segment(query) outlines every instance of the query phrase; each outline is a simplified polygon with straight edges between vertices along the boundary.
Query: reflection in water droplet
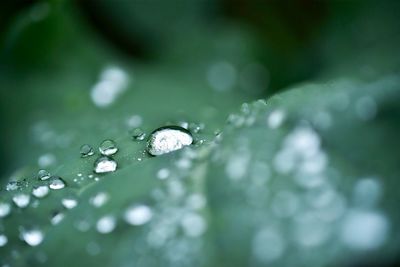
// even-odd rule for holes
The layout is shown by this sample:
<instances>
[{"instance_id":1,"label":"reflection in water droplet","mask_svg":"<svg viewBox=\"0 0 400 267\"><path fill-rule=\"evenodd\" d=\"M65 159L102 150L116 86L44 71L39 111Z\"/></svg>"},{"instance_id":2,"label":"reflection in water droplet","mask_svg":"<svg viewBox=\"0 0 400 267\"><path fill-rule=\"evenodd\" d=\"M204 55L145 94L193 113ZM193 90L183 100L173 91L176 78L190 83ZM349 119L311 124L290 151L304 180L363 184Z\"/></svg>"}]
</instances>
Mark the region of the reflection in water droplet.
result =
<instances>
[{"instance_id":1,"label":"reflection in water droplet","mask_svg":"<svg viewBox=\"0 0 400 267\"><path fill-rule=\"evenodd\" d=\"M92 147L91 146L87 144L83 144L80 148L80 151L81 157L86 157L94 155L94 151Z\"/></svg>"},{"instance_id":2,"label":"reflection in water droplet","mask_svg":"<svg viewBox=\"0 0 400 267\"><path fill-rule=\"evenodd\" d=\"M10 213L11 209L11 205L8 203L4 202L0 202L0 218L4 218L5 217Z\"/></svg>"},{"instance_id":3,"label":"reflection in water droplet","mask_svg":"<svg viewBox=\"0 0 400 267\"><path fill-rule=\"evenodd\" d=\"M100 207L104 205L108 200L109 199L109 195L105 192L100 192L91 198L89 202L94 206L96 207Z\"/></svg>"},{"instance_id":4,"label":"reflection in water droplet","mask_svg":"<svg viewBox=\"0 0 400 267\"><path fill-rule=\"evenodd\" d=\"M66 184L62 178L58 176L52 176L50 179L49 184L49 188L55 190L63 189L66 185Z\"/></svg>"},{"instance_id":5,"label":"reflection in water droplet","mask_svg":"<svg viewBox=\"0 0 400 267\"><path fill-rule=\"evenodd\" d=\"M130 133L133 139L137 141L141 141L145 139L146 135L144 131L140 128L136 128L132 130L131 129Z\"/></svg>"},{"instance_id":6,"label":"reflection in water droplet","mask_svg":"<svg viewBox=\"0 0 400 267\"><path fill-rule=\"evenodd\" d=\"M116 152L117 154L118 149L115 142L113 140L107 139L108 140L105 140L100 144L99 149L100 153L105 156L110 156L115 154Z\"/></svg>"},{"instance_id":7,"label":"reflection in water droplet","mask_svg":"<svg viewBox=\"0 0 400 267\"><path fill-rule=\"evenodd\" d=\"M41 186L37 186L33 187L32 192L33 195L38 198L42 198L46 196L49 192L49 187L46 185L39 185Z\"/></svg>"},{"instance_id":8,"label":"reflection in water droplet","mask_svg":"<svg viewBox=\"0 0 400 267\"><path fill-rule=\"evenodd\" d=\"M78 202L76 199L72 198L65 198L61 200L63 206L68 209L71 209L77 206Z\"/></svg>"},{"instance_id":9,"label":"reflection in water droplet","mask_svg":"<svg viewBox=\"0 0 400 267\"><path fill-rule=\"evenodd\" d=\"M33 229L29 230L22 230L21 235L22 239L29 245L32 246L36 246L40 244L43 240L44 237L43 232L37 229Z\"/></svg>"},{"instance_id":10,"label":"reflection in water droplet","mask_svg":"<svg viewBox=\"0 0 400 267\"><path fill-rule=\"evenodd\" d=\"M110 158L106 157L100 157L100 158L96 160L94 170L95 173L103 173L114 172L117 168L117 162Z\"/></svg>"},{"instance_id":11,"label":"reflection in water droplet","mask_svg":"<svg viewBox=\"0 0 400 267\"><path fill-rule=\"evenodd\" d=\"M124 216L125 221L129 224L134 225L142 225L148 222L152 218L153 214L151 208L145 205L139 204L140 205L135 205L130 207L125 211Z\"/></svg>"},{"instance_id":12,"label":"reflection in water droplet","mask_svg":"<svg viewBox=\"0 0 400 267\"><path fill-rule=\"evenodd\" d=\"M46 180L50 178L50 173L47 171L42 169L41 171L40 169L37 175L38 179L44 181L42 180Z\"/></svg>"},{"instance_id":13,"label":"reflection in water droplet","mask_svg":"<svg viewBox=\"0 0 400 267\"><path fill-rule=\"evenodd\" d=\"M26 194L22 193L17 193L19 194L14 195L12 199L15 204L20 208L24 208L28 206L30 202L30 196Z\"/></svg>"},{"instance_id":14,"label":"reflection in water droplet","mask_svg":"<svg viewBox=\"0 0 400 267\"><path fill-rule=\"evenodd\" d=\"M153 131L148 141L147 150L150 155L157 156L181 149L185 146L187 146L193 143L193 138L190 132L182 127L176 126L168 126L162 127L157 129Z\"/></svg>"},{"instance_id":15,"label":"reflection in water droplet","mask_svg":"<svg viewBox=\"0 0 400 267\"><path fill-rule=\"evenodd\" d=\"M116 225L116 220L114 216L110 215L105 215L107 216L102 217L98 220L96 224L96 228L99 233L105 234L110 233L115 229Z\"/></svg>"}]
</instances>

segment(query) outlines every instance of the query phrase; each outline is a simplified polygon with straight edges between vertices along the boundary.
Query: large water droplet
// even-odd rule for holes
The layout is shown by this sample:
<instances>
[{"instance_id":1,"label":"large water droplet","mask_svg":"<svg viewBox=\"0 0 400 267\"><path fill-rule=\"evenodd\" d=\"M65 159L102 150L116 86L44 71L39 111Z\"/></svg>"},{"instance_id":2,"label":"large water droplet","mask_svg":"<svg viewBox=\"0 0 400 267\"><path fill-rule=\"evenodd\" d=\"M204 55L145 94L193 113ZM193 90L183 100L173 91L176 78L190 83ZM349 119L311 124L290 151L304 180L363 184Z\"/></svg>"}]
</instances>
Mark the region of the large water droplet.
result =
<instances>
[{"instance_id":1,"label":"large water droplet","mask_svg":"<svg viewBox=\"0 0 400 267\"><path fill-rule=\"evenodd\" d=\"M141 141L145 139L146 135L146 133L140 128L137 128L133 129L130 133L133 139L137 141Z\"/></svg>"},{"instance_id":2,"label":"large water droplet","mask_svg":"<svg viewBox=\"0 0 400 267\"><path fill-rule=\"evenodd\" d=\"M87 144L83 144L80 148L80 151L81 157L86 157L94 155L94 151L92 147L91 146Z\"/></svg>"},{"instance_id":3,"label":"large water droplet","mask_svg":"<svg viewBox=\"0 0 400 267\"><path fill-rule=\"evenodd\" d=\"M24 230L21 232L21 236L24 241L29 245L32 246L36 246L40 244L43 240L44 237L43 232L37 229L32 229L30 230Z\"/></svg>"},{"instance_id":4,"label":"large water droplet","mask_svg":"<svg viewBox=\"0 0 400 267\"><path fill-rule=\"evenodd\" d=\"M153 131L148 141L147 150L150 155L157 156L177 150L181 149L185 146L187 146L193 143L193 138L190 132L182 127L176 126L168 126L162 127L157 129Z\"/></svg>"},{"instance_id":5,"label":"large water droplet","mask_svg":"<svg viewBox=\"0 0 400 267\"><path fill-rule=\"evenodd\" d=\"M63 189L66 185L66 184L62 178L58 176L52 176L50 179L49 184L49 188L55 190Z\"/></svg>"},{"instance_id":6,"label":"large water droplet","mask_svg":"<svg viewBox=\"0 0 400 267\"><path fill-rule=\"evenodd\" d=\"M114 172L117 168L117 162L110 158L106 157L100 157L95 163L94 172L97 173L103 173Z\"/></svg>"},{"instance_id":7,"label":"large water droplet","mask_svg":"<svg viewBox=\"0 0 400 267\"><path fill-rule=\"evenodd\" d=\"M96 224L96 228L99 233L106 234L111 232L115 229L116 225L116 220L114 216L110 215L106 215L98 220Z\"/></svg>"},{"instance_id":8,"label":"large water droplet","mask_svg":"<svg viewBox=\"0 0 400 267\"><path fill-rule=\"evenodd\" d=\"M11 210L11 205L8 203L4 202L0 202L0 218L3 218L9 214Z\"/></svg>"},{"instance_id":9,"label":"large water droplet","mask_svg":"<svg viewBox=\"0 0 400 267\"><path fill-rule=\"evenodd\" d=\"M99 150L102 155L109 156L114 155L118 150L114 141L109 139L107 139L102 142L99 147Z\"/></svg>"},{"instance_id":10,"label":"large water droplet","mask_svg":"<svg viewBox=\"0 0 400 267\"><path fill-rule=\"evenodd\" d=\"M38 198L42 198L46 196L49 192L49 187L46 185L39 185L41 186L37 186L33 187L32 192L33 195Z\"/></svg>"},{"instance_id":11,"label":"large water droplet","mask_svg":"<svg viewBox=\"0 0 400 267\"><path fill-rule=\"evenodd\" d=\"M17 193L19 194L14 195L12 199L15 204L20 208L24 208L28 206L30 202L30 196L26 194L22 193Z\"/></svg>"},{"instance_id":12,"label":"large water droplet","mask_svg":"<svg viewBox=\"0 0 400 267\"><path fill-rule=\"evenodd\" d=\"M153 214L152 210L148 206L140 204L141 205L135 205L130 207L125 211L124 216L125 221L129 224L134 225L142 225L148 222L152 218Z\"/></svg>"},{"instance_id":13,"label":"large water droplet","mask_svg":"<svg viewBox=\"0 0 400 267\"><path fill-rule=\"evenodd\" d=\"M37 175L38 179L44 181L42 180L46 180L50 178L50 173L47 171L42 169L40 170L39 171Z\"/></svg>"}]
</instances>

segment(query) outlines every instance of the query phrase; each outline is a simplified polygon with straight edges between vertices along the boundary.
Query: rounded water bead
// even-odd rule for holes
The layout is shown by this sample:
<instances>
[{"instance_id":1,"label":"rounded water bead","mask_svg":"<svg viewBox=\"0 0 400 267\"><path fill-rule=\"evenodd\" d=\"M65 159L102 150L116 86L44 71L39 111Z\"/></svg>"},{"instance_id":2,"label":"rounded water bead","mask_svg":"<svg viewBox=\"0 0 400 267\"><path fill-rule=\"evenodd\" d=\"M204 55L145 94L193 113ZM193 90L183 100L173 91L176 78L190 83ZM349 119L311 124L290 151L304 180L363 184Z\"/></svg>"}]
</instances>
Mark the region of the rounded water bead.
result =
<instances>
[{"instance_id":1,"label":"rounded water bead","mask_svg":"<svg viewBox=\"0 0 400 267\"><path fill-rule=\"evenodd\" d=\"M118 149L115 142L113 140L107 139L108 140L105 140L100 144L99 149L100 153L105 156L110 156L115 154L116 152L117 154Z\"/></svg>"},{"instance_id":2,"label":"rounded water bead","mask_svg":"<svg viewBox=\"0 0 400 267\"><path fill-rule=\"evenodd\" d=\"M193 143L193 138L191 134L187 129L177 126L167 126L159 128L152 132L148 141L147 150L149 154L153 156L157 156L181 149L185 146L187 146Z\"/></svg>"}]
</instances>

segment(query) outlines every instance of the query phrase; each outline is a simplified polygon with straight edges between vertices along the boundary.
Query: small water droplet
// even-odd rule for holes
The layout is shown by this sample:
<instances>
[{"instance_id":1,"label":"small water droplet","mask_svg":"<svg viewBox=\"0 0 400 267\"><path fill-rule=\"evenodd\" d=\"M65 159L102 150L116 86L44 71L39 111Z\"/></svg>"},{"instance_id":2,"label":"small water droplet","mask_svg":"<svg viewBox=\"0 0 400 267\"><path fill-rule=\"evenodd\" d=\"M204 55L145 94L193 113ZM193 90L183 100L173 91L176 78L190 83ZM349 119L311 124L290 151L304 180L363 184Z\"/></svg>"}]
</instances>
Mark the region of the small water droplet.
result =
<instances>
[{"instance_id":1,"label":"small water droplet","mask_svg":"<svg viewBox=\"0 0 400 267\"><path fill-rule=\"evenodd\" d=\"M201 216L196 213L187 213L182 219L181 224L184 231L186 235L192 237L196 237L200 236L205 232L207 228L207 224L205 220Z\"/></svg>"},{"instance_id":2,"label":"small water droplet","mask_svg":"<svg viewBox=\"0 0 400 267\"><path fill-rule=\"evenodd\" d=\"M100 157L95 163L94 173L103 173L114 172L117 168L117 162L110 158L106 157Z\"/></svg>"},{"instance_id":3,"label":"small water droplet","mask_svg":"<svg viewBox=\"0 0 400 267\"><path fill-rule=\"evenodd\" d=\"M63 189L66 185L66 184L62 178L58 176L52 176L50 179L49 184L49 188L55 190Z\"/></svg>"},{"instance_id":4,"label":"small water droplet","mask_svg":"<svg viewBox=\"0 0 400 267\"><path fill-rule=\"evenodd\" d=\"M124 216L125 221L129 224L137 226L142 225L146 223L152 219L153 213L150 207L147 206L142 204L138 204L140 205L135 205L130 207L125 211Z\"/></svg>"},{"instance_id":5,"label":"small water droplet","mask_svg":"<svg viewBox=\"0 0 400 267\"><path fill-rule=\"evenodd\" d=\"M115 142L113 140L107 139L108 140L105 140L100 144L99 149L100 153L105 156L110 156L115 154L116 152L117 154L118 149Z\"/></svg>"},{"instance_id":6,"label":"small water droplet","mask_svg":"<svg viewBox=\"0 0 400 267\"><path fill-rule=\"evenodd\" d=\"M189 126L189 130L194 133L197 133L204 129L205 125L204 127L204 124L190 123Z\"/></svg>"},{"instance_id":7,"label":"small water droplet","mask_svg":"<svg viewBox=\"0 0 400 267\"><path fill-rule=\"evenodd\" d=\"M55 212L52 216L50 222L51 220L51 224L53 225L56 225L62 221L65 215L63 213L59 212Z\"/></svg>"},{"instance_id":8,"label":"small water droplet","mask_svg":"<svg viewBox=\"0 0 400 267\"><path fill-rule=\"evenodd\" d=\"M32 190L32 194L36 197L38 198L42 198L48 195L49 191L49 187L46 185L40 185L38 186L34 186Z\"/></svg>"},{"instance_id":9,"label":"small water droplet","mask_svg":"<svg viewBox=\"0 0 400 267\"><path fill-rule=\"evenodd\" d=\"M268 117L267 122L268 126L272 129L275 129L280 127L284 121L286 115L284 111L279 109L271 112Z\"/></svg>"},{"instance_id":10,"label":"small water droplet","mask_svg":"<svg viewBox=\"0 0 400 267\"><path fill-rule=\"evenodd\" d=\"M146 135L146 133L140 128L137 128L133 129L130 133L133 139L137 141L141 141L145 139Z\"/></svg>"},{"instance_id":11,"label":"small water droplet","mask_svg":"<svg viewBox=\"0 0 400 267\"><path fill-rule=\"evenodd\" d=\"M168 126L159 128L152 132L147 145L147 150L150 155L157 156L181 149L185 146L187 146L193 143L193 138L190 132L182 127L176 126Z\"/></svg>"},{"instance_id":12,"label":"small water droplet","mask_svg":"<svg viewBox=\"0 0 400 267\"><path fill-rule=\"evenodd\" d=\"M170 171L168 169L164 168L160 169L157 173L157 178L161 179L162 180L168 178L170 174Z\"/></svg>"},{"instance_id":13,"label":"small water droplet","mask_svg":"<svg viewBox=\"0 0 400 267\"><path fill-rule=\"evenodd\" d=\"M50 178L50 173L47 171L42 169L40 170L39 171L37 175L38 179L44 181L42 180L46 180Z\"/></svg>"},{"instance_id":14,"label":"small water droplet","mask_svg":"<svg viewBox=\"0 0 400 267\"><path fill-rule=\"evenodd\" d=\"M17 193L19 194L14 195L12 199L15 204L20 208L24 208L28 206L30 202L30 196L26 194L22 193Z\"/></svg>"},{"instance_id":15,"label":"small water droplet","mask_svg":"<svg viewBox=\"0 0 400 267\"><path fill-rule=\"evenodd\" d=\"M94 155L94 151L92 147L91 146L87 144L83 144L80 148L80 151L81 157L86 157Z\"/></svg>"},{"instance_id":16,"label":"small water droplet","mask_svg":"<svg viewBox=\"0 0 400 267\"><path fill-rule=\"evenodd\" d=\"M2 234L0 234L0 247L3 247L7 244L8 240L7 236L6 236Z\"/></svg>"},{"instance_id":17,"label":"small water droplet","mask_svg":"<svg viewBox=\"0 0 400 267\"><path fill-rule=\"evenodd\" d=\"M63 206L68 209L71 209L77 206L78 202L76 199L68 197L68 198L61 199L63 200L61 201Z\"/></svg>"},{"instance_id":18,"label":"small water droplet","mask_svg":"<svg viewBox=\"0 0 400 267\"><path fill-rule=\"evenodd\" d=\"M21 186L19 182L17 181L11 181L7 183L6 187L6 191L14 191L18 189L20 189Z\"/></svg>"},{"instance_id":19,"label":"small water droplet","mask_svg":"<svg viewBox=\"0 0 400 267\"><path fill-rule=\"evenodd\" d=\"M29 245L32 246L36 246L40 244L43 241L44 237L43 232L37 229L33 229L29 230L22 230L21 235L22 239Z\"/></svg>"},{"instance_id":20,"label":"small water droplet","mask_svg":"<svg viewBox=\"0 0 400 267\"><path fill-rule=\"evenodd\" d=\"M98 220L96 224L96 228L99 233L105 234L110 233L115 229L116 225L116 220L114 216L110 215L105 215L107 216L102 217Z\"/></svg>"},{"instance_id":21,"label":"small water droplet","mask_svg":"<svg viewBox=\"0 0 400 267\"><path fill-rule=\"evenodd\" d=\"M108 200L109 199L109 195L105 192L100 192L98 193L90 199L90 203L94 206L96 207L100 207L104 205Z\"/></svg>"},{"instance_id":22,"label":"small water droplet","mask_svg":"<svg viewBox=\"0 0 400 267\"><path fill-rule=\"evenodd\" d=\"M4 218L5 217L10 213L11 209L11 205L8 203L4 202L0 202L0 218Z\"/></svg>"}]
</instances>

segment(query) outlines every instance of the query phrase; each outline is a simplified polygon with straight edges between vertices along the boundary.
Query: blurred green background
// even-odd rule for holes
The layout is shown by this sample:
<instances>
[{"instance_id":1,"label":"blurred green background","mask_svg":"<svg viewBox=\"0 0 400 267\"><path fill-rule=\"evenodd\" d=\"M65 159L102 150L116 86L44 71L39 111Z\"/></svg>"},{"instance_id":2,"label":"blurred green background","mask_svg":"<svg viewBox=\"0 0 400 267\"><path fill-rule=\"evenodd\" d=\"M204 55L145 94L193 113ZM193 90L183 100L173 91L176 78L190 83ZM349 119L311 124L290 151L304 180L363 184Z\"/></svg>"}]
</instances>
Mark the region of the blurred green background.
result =
<instances>
[{"instance_id":1,"label":"blurred green background","mask_svg":"<svg viewBox=\"0 0 400 267\"><path fill-rule=\"evenodd\" d=\"M8 244L0 248L0 265L5 266L89 266L315 266L397 266L400 235L397 189L399 171L398 138L400 115L399 99L400 43L400 1L328 1L306 0L281 1L211 0L132 0L88 0L8 1L0 2L0 176L3 184L0 201L11 201L14 193L5 190L8 181L25 181L27 186L16 191L27 192L36 184L36 172L43 168L64 178L69 186L66 192L52 195L25 209L13 208L13 213L0 221L0 232L8 235ZM346 200L348 213L330 225L339 229L361 211L368 215L385 214L393 236L380 248L353 251L335 239L305 251L293 245L291 221L274 219L273 228L282 224L286 249L276 260L261 256L251 239L274 209L268 196L282 190L292 190L292 181L255 186L258 206L245 199L252 185L250 180L239 186L229 182L228 164L244 166L243 157L238 160L233 155L250 153L252 159L244 177L255 171L266 177L280 148L292 131L310 124L320 136L322 147L332 163L325 176L333 177L328 184ZM185 195L202 194L207 200L207 205L200 213L205 216L209 231L196 239L171 239L164 249L157 250L144 245L149 229L132 229L123 225L105 238L92 229L99 216L112 213L118 217L127 204L136 201L149 203L161 214L169 209L180 210L183 199L164 199L165 206L161 205L154 192L171 186L153 178L160 168L170 168L188 189ZM129 131L139 126L147 133L165 124L181 124L186 122L205 126L195 137L207 145L194 148L199 157L190 171L172 168L186 156L184 152L153 159L143 156L145 142L133 142ZM96 183L90 178L95 158L81 159L78 151L82 144L91 144L96 151L101 141L109 138L115 140L120 150L116 156L120 169ZM360 178L377 175L385 193L382 201L370 210L351 202L352 188ZM20 241L20 228L41 227L47 234L42 247L32 248ZM108 190L114 200L102 210L94 210L86 202L100 190ZM266 118L276 110L286 110L287 123L277 132L267 129ZM102 91L101 84L111 76L122 83L118 92ZM59 202L71 194L82 203L68 213ZM67 217L57 228L49 225L49 216L55 211L64 211ZM84 217L93 227L81 234L72 226ZM281 182L291 176L275 170L271 176ZM309 191L293 190L298 198L307 198ZM268 231L264 234L279 245L282 241ZM215 134L222 132L223 142L215 141ZM257 102L250 104L258 99L267 99L266 107ZM85 177L79 184L74 180L79 173ZM304 207L298 213L298 218L310 211ZM330 232L317 223L316 229L324 233ZM259 169L259 161L268 166ZM172 254L183 254L182 259Z\"/></svg>"}]
</instances>

